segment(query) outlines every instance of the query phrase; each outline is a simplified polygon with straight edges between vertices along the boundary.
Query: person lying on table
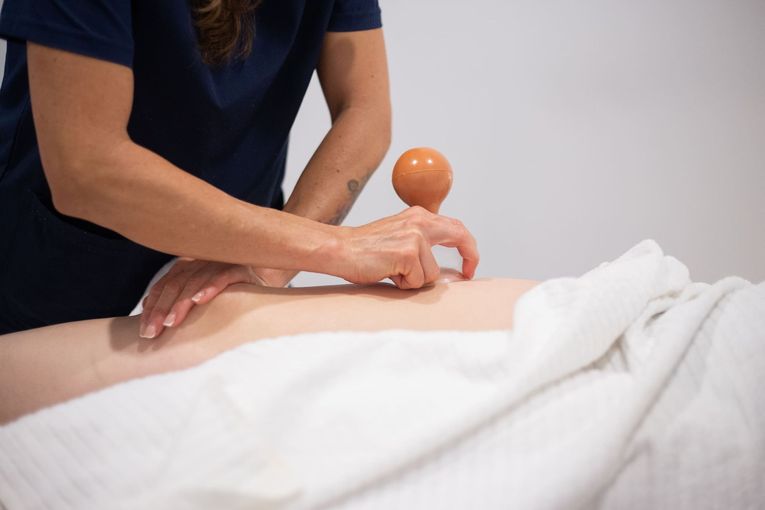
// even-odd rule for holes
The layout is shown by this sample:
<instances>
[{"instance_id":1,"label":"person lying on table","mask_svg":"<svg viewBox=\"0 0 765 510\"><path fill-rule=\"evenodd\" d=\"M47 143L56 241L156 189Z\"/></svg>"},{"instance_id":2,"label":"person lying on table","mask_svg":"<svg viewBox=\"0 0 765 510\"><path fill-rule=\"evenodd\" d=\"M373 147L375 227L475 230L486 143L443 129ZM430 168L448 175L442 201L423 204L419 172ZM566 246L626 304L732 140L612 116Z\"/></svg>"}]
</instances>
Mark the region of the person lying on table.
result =
<instances>
[{"instance_id":1,"label":"person lying on table","mask_svg":"<svg viewBox=\"0 0 765 510\"><path fill-rule=\"evenodd\" d=\"M0 423L8 422L32 411L128 380L191 367L247 342L286 335L332 331L377 331L389 329L478 331L512 329L516 301L539 282L506 278L467 280L458 272L446 270L435 283L416 290L402 290L390 284L360 285L342 285L300 288L275 288L242 284L229 285L212 303L192 308L187 320L179 327L172 328L155 340L141 339L137 333L138 316L83 321L61 324L0 336Z\"/></svg>"}]
</instances>

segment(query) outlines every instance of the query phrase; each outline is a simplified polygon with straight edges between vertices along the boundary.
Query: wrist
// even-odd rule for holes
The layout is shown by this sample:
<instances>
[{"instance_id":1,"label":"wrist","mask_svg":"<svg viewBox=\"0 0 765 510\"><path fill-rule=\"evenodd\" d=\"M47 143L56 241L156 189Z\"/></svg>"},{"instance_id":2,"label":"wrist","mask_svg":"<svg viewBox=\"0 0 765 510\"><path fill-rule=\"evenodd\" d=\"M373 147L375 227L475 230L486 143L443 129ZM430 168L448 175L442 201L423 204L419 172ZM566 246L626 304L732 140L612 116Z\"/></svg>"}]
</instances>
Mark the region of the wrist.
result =
<instances>
[{"instance_id":1,"label":"wrist","mask_svg":"<svg viewBox=\"0 0 765 510\"><path fill-rule=\"evenodd\" d=\"M294 277L299 272L294 270L287 270L267 268L253 268L252 271L257 279L259 284L270 287L285 287Z\"/></svg>"},{"instance_id":2,"label":"wrist","mask_svg":"<svg viewBox=\"0 0 765 510\"><path fill-rule=\"evenodd\" d=\"M352 227L335 226L328 226L328 236L326 240L317 251L314 257L318 265L315 271L346 279L349 268L350 257L348 253L348 239L352 231Z\"/></svg>"}]
</instances>

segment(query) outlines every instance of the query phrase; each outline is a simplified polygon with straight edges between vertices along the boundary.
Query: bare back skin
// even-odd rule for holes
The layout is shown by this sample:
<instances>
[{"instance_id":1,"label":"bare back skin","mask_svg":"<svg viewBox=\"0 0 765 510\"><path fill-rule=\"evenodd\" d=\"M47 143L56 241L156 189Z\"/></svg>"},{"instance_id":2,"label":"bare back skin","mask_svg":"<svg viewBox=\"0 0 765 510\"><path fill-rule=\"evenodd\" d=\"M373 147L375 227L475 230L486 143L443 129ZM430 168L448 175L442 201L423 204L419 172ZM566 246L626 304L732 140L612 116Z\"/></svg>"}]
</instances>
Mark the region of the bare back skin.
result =
<instances>
[{"instance_id":1,"label":"bare back skin","mask_svg":"<svg viewBox=\"0 0 765 510\"><path fill-rule=\"evenodd\" d=\"M67 323L0 336L0 423L5 423L38 409L130 379L192 367L234 347L256 340L294 334L330 331L377 331L389 329L428 330L488 330L511 329L514 306L518 298L538 282L527 280L500 279L481 279L437 284L417 290L402 290L387 284L364 286L350 285L298 288L272 288L241 284L233 285L208 305L196 307L182 326L168 330L159 339L149 340L138 337L138 317L124 317Z\"/></svg>"}]
</instances>

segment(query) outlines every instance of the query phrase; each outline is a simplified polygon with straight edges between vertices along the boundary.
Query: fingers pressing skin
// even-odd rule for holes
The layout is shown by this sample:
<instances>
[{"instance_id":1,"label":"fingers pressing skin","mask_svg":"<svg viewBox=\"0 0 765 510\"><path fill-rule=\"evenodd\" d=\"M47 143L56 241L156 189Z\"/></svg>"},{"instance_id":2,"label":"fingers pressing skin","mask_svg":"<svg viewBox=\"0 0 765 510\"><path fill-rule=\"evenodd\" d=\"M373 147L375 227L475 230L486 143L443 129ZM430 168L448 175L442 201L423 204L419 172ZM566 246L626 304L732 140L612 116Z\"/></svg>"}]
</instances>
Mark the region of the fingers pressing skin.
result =
<instances>
[{"instance_id":1,"label":"fingers pressing skin","mask_svg":"<svg viewBox=\"0 0 765 510\"><path fill-rule=\"evenodd\" d=\"M463 259L462 274L469 279L474 276L479 257L475 239L459 220L431 213L422 207L414 206L397 215L349 230L347 258L343 258L343 267L350 267L346 279L358 283L373 283L389 277L397 287L404 289L416 289L433 283L439 278L440 270L430 248L436 244L457 248ZM144 302L140 333L143 338L154 338L161 334L165 327L175 327L183 323L194 304L207 304L231 284L241 282L268 285L251 267L188 259L180 259L151 289Z\"/></svg>"},{"instance_id":2,"label":"fingers pressing skin","mask_svg":"<svg viewBox=\"0 0 765 510\"><path fill-rule=\"evenodd\" d=\"M199 305L204 304L209 302L222 292L225 288L232 284L242 282L246 282L262 284L254 274L248 274L247 269L243 266L231 266L223 271L211 272L203 284L197 286L196 291L190 296L190 300L195 304Z\"/></svg>"},{"instance_id":3,"label":"fingers pressing skin","mask_svg":"<svg viewBox=\"0 0 765 510\"><path fill-rule=\"evenodd\" d=\"M432 253L431 248L423 237L421 244L420 251L420 264L423 269L424 282L423 285L427 285L431 284L437 280L440 274L440 269L436 260Z\"/></svg>"},{"instance_id":4,"label":"fingers pressing skin","mask_svg":"<svg viewBox=\"0 0 765 510\"><path fill-rule=\"evenodd\" d=\"M207 303L213 299L229 285L240 282L264 284L251 269L245 266L186 259L180 259L151 289L144 302L144 308L141 319L140 336L147 338L154 338L160 335L165 327L177 327L183 322L194 305Z\"/></svg>"},{"instance_id":5,"label":"fingers pressing skin","mask_svg":"<svg viewBox=\"0 0 765 510\"><path fill-rule=\"evenodd\" d=\"M430 243L422 236L418 253L419 261L419 265L414 266L410 265L404 266L410 268L408 272L404 272L391 278L395 285L402 289L414 289L433 284L441 277L441 269L432 252ZM469 263L467 257L463 262L463 271L461 274L462 278L469 279L474 275L475 267L477 264L477 258L469 272L470 276L465 276L465 264Z\"/></svg>"},{"instance_id":6,"label":"fingers pressing skin","mask_svg":"<svg viewBox=\"0 0 765 510\"><path fill-rule=\"evenodd\" d=\"M445 218L452 224L453 230L452 238L455 240L450 242L438 243L444 246L451 247L456 247L463 260L462 274L467 278L471 280L474 276L480 259L476 241L472 235L462 223L461 221L453 218Z\"/></svg>"},{"instance_id":7,"label":"fingers pressing skin","mask_svg":"<svg viewBox=\"0 0 765 510\"><path fill-rule=\"evenodd\" d=\"M188 285L193 282L197 285L203 280L204 269L198 266L193 266L189 268L183 268L175 272L170 271L163 279L167 278L163 283L161 279L154 287L158 288L162 284L161 289L156 290L159 296L154 299L149 308L144 310L142 315L146 318L140 333L144 338L153 338L160 335L166 326L174 325L178 322L176 316L178 312L174 309L174 305L180 301L182 294Z\"/></svg>"},{"instance_id":8,"label":"fingers pressing skin","mask_svg":"<svg viewBox=\"0 0 765 510\"><path fill-rule=\"evenodd\" d=\"M473 278L480 259L476 241L472 235L463 224L462 222L456 219L443 216L436 216L441 223L431 230L432 240L433 244L437 244L448 247L456 247L463 260L462 274L469 279Z\"/></svg>"},{"instance_id":9,"label":"fingers pressing skin","mask_svg":"<svg viewBox=\"0 0 765 510\"><path fill-rule=\"evenodd\" d=\"M162 326L167 327L174 327L180 325L185 319L188 313L194 305L193 297L200 292L210 277L211 267L205 266L199 270L192 274L186 281L181 291L170 306L168 313L162 320Z\"/></svg>"},{"instance_id":10,"label":"fingers pressing skin","mask_svg":"<svg viewBox=\"0 0 765 510\"><path fill-rule=\"evenodd\" d=\"M141 315L139 336L146 338L153 338L161 333L164 316L157 320L157 316L154 312L167 284L175 280L189 270L189 259L179 259L170 269L167 273L154 284L150 290L143 303L143 310Z\"/></svg>"},{"instance_id":11,"label":"fingers pressing skin","mask_svg":"<svg viewBox=\"0 0 765 510\"><path fill-rule=\"evenodd\" d=\"M421 288L425 282L425 277L422 266L420 262L420 256L419 251L412 251L403 254L404 258L404 270L399 273L402 277L399 287L402 289L414 289Z\"/></svg>"},{"instance_id":12,"label":"fingers pressing skin","mask_svg":"<svg viewBox=\"0 0 765 510\"><path fill-rule=\"evenodd\" d=\"M160 296L157 300L152 310L148 312L148 318L144 332L144 336L148 338L153 338L160 335L164 329L163 323L168 315L170 308L177 299L183 288L179 280L172 280L164 285Z\"/></svg>"},{"instance_id":13,"label":"fingers pressing skin","mask_svg":"<svg viewBox=\"0 0 765 510\"><path fill-rule=\"evenodd\" d=\"M388 277L401 289L418 288L438 280L439 269L431 250L435 244L457 248L463 260L462 273L468 279L473 277L479 261L479 256L475 239L459 220L431 213L422 207L414 206L397 215L374 222L351 230L347 242L350 264L355 270L346 278L355 283L370 283Z\"/></svg>"},{"instance_id":14,"label":"fingers pressing skin","mask_svg":"<svg viewBox=\"0 0 765 510\"><path fill-rule=\"evenodd\" d=\"M427 235L431 245L438 245L457 248L463 260L462 274L469 279L474 277L480 258L475 239L462 222L454 218L434 214L419 206L414 206L403 212L410 215L410 221L420 226Z\"/></svg>"}]
</instances>

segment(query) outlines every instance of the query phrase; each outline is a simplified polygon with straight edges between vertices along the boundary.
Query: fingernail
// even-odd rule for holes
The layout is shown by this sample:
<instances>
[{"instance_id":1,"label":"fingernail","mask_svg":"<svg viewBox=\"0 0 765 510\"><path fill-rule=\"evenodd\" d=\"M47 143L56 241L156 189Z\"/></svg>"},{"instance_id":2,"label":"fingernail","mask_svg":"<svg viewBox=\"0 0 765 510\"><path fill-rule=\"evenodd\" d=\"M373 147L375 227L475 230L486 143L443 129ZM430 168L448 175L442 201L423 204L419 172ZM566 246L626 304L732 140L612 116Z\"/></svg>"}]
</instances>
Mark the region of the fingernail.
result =
<instances>
[{"instance_id":1,"label":"fingernail","mask_svg":"<svg viewBox=\"0 0 765 510\"><path fill-rule=\"evenodd\" d=\"M156 329L154 325L150 324L141 331L139 335L140 337L150 339L154 338L156 335Z\"/></svg>"},{"instance_id":2,"label":"fingernail","mask_svg":"<svg viewBox=\"0 0 765 510\"><path fill-rule=\"evenodd\" d=\"M200 291L194 295L191 299L193 302L197 303L201 300L204 295L205 291L203 290L204 291Z\"/></svg>"},{"instance_id":3,"label":"fingernail","mask_svg":"<svg viewBox=\"0 0 765 510\"><path fill-rule=\"evenodd\" d=\"M174 323L176 318L176 314L172 311L165 319L162 324L167 327L172 327Z\"/></svg>"}]
</instances>

